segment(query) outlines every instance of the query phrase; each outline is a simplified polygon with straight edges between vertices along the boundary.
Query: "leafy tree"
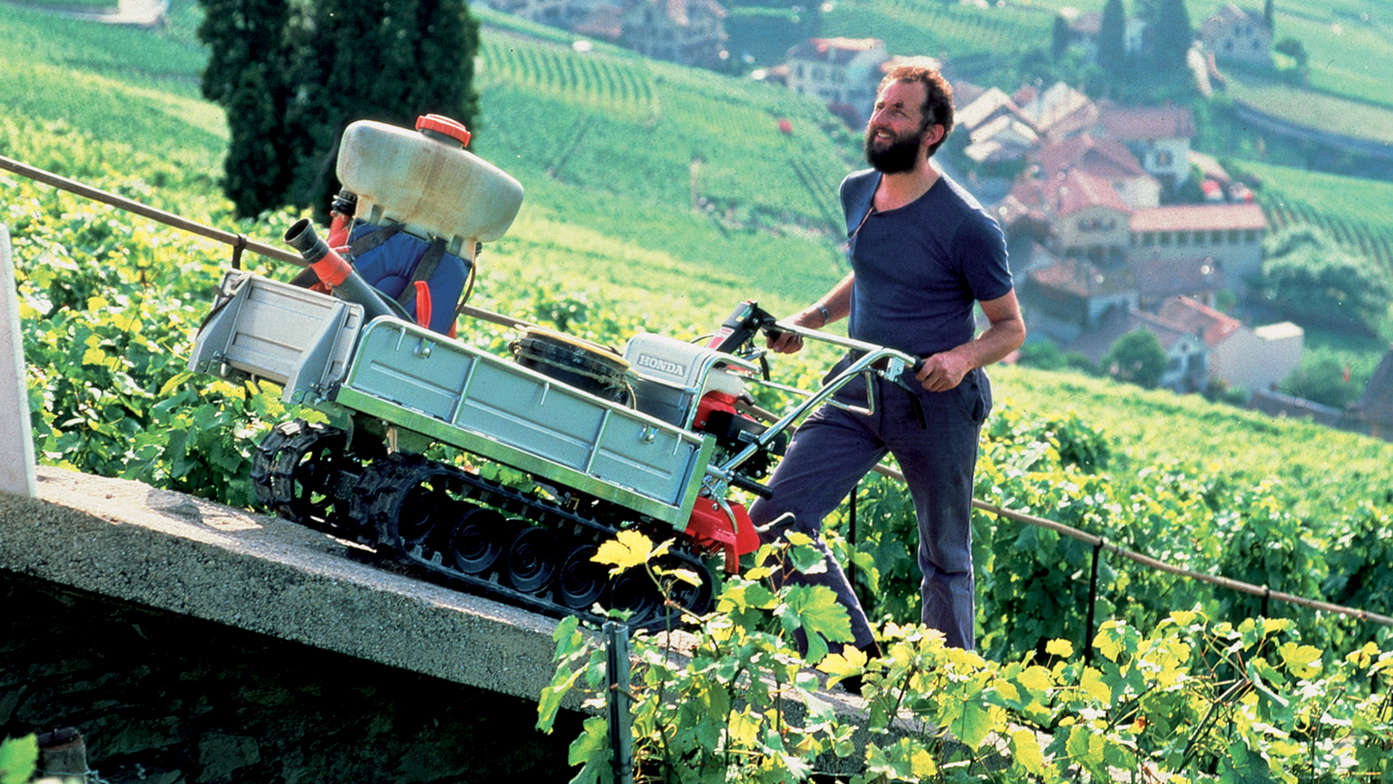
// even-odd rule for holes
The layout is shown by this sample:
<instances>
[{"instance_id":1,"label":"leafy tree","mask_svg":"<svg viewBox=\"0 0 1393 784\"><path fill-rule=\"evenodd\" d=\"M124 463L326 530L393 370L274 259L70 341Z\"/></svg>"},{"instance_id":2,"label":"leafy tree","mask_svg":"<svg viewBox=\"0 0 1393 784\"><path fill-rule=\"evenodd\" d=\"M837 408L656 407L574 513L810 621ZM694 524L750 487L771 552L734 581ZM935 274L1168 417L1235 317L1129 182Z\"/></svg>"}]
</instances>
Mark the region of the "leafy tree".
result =
<instances>
[{"instance_id":1,"label":"leafy tree","mask_svg":"<svg viewBox=\"0 0 1393 784\"><path fill-rule=\"evenodd\" d=\"M1302 226L1282 232L1269 239L1266 244L1260 291L1267 301L1298 322L1359 330L1374 333L1386 317L1393 290L1388 274L1377 264L1348 250L1314 227Z\"/></svg>"},{"instance_id":2,"label":"leafy tree","mask_svg":"<svg viewBox=\"0 0 1393 784\"><path fill-rule=\"evenodd\" d=\"M323 215L338 184L332 176L338 140L347 124L358 119L373 119L409 126L423 113L443 113L471 126L478 109L473 87L473 55L478 46L477 26L461 0L341 0L335 3L289 5L287 0L202 0L206 19L199 33L213 51L204 78L204 95L226 107L232 136L224 188L244 217L287 203L313 207Z\"/></svg>"},{"instance_id":3,"label":"leafy tree","mask_svg":"<svg viewBox=\"0 0 1393 784\"><path fill-rule=\"evenodd\" d=\"M250 217L281 203L290 180L291 165L282 152L287 134L285 119L289 85L285 79L288 51L284 37L289 13L287 0L200 0L205 14L197 36L209 46L209 59L200 81L203 96L225 107L231 141L225 161L224 192L234 204L239 217Z\"/></svg>"},{"instance_id":4,"label":"leafy tree","mask_svg":"<svg viewBox=\"0 0 1393 784\"><path fill-rule=\"evenodd\" d=\"M1322 354L1305 363L1279 385L1280 390L1294 396L1337 408L1342 408L1357 399L1363 391L1363 385L1347 379L1345 365L1334 355Z\"/></svg>"},{"instance_id":5,"label":"leafy tree","mask_svg":"<svg viewBox=\"0 0 1393 784\"><path fill-rule=\"evenodd\" d=\"M1155 335L1143 328L1139 328L1120 337L1107 352L1100 363L1110 375L1118 380L1148 388L1154 388L1159 384L1166 367L1166 354Z\"/></svg>"},{"instance_id":6,"label":"leafy tree","mask_svg":"<svg viewBox=\"0 0 1393 784\"><path fill-rule=\"evenodd\" d=\"M1275 32L1274 17L1274 0L1264 0L1263 17L1269 31Z\"/></svg>"},{"instance_id":7,"label":"leafy tree","mask_svg":"<svg viewBox=\"0 0 1393 784\"><path fill-rule=\"evenodd\" d=\"M1097 47L1097 63L1111 76L1120 78L1124 76L1125 59L1126 55L1125 43L1126 14L1122 0L1108 0L1102 11Z\"/></svg>"}]
</instances>

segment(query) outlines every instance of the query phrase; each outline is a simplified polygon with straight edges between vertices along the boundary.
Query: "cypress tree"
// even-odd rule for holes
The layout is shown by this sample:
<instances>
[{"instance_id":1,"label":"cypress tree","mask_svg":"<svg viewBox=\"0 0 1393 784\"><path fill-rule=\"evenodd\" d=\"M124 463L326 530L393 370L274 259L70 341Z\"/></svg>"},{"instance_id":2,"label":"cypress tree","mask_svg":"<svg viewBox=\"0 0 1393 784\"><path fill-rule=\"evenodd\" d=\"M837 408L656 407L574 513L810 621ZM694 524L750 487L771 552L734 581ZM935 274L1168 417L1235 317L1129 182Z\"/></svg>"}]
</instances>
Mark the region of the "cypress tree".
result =
<instances>
[{"instance_id":1,"label":"cypress tree","mask_svg":"<svg viewBox=\"0 0 1393 784\"><path fill-rule=\"evenodd\" d=\"M279 0L202 0L206 19L199 35L210 45L210 61L203 77L204 95L226 107L231 134L225 190L245 217L283 204L312 207L322 220L339 185L333 171L342 129L356 119L372 119L410 127L418 115L439 112L472 127L478 102L472 86L474 54L478 43L477 23L468 13L463 0L345 0L312 4Z\"/></svg>"},{"instance_id":2,"label":"cypress tree","mask_svg":"<svg viewBox=\"0 0 1393 784\"><path fill-rule=\"evenodd\" d=\"M286 0L201 0L205 16L197 32L200 39L209 46L209 61L201 77L200 88L204 97L225 107L230 139L224 166L224 192L233 203L238 217L250 217L281 203L290 178L290 169L280 150L287 136L284 122L288 87L284 79L286 56L284 33L289 11Z\"/></svg>"},{"instance_id":3,"label":"cypress tree","mask_svg":"<svg viewBox=\"0 0 1393 784\"><path fill-rule=\"evenodd\" d=\"M1179 70L1185 67L1185 55L1193 42L1194 34L1184 0L1150 0L1143 4L1151 45L1151 55L1157 67L1163 71Z\"/></svg>"},{"instance_id":4,"label":"cypress tree","mask_svg":"<svg viewBox=\"0 0 1393 784\"><path fill-rule=\"evenodd\" d=\"M472 128L478 101L472 87L474 53L477 48L477 25L461 0L340 0L306 9L293 67L301 82L303 98L293 104L290 118L304 140L298 154L292 190L295 204L312 207L322 218L339 186L333 172L338 142L345 126L358 119L370 119L411 127L417 116L427 113L445 114Z\"/></svg>"},{"instance_id":5,"label":"cypress tree","mask_svg":"<svg viewBox=\"0 0 1393 784\"><path fill-rule=\"evenodd\" d=\"M1068 48L1071 37L1071 32L1068 23L1062 15L1056 13L1053 24L1051 53L1053 58L1057 60L1064 55Z\"/></svg>"},{"instance_id":6,"label":"cypress tree","mask_svg":"<svg viewBox=\"0 0 1393 784\"><path fill-rule=\"evenodd\" d=\"M1099 66L1112 77L1121 78L1124 74L1126 53L1125 46L1126 15L1122 0L1107 0L1102 12L1097 47L1097 58Z\"/></svg>"}]
</instances>

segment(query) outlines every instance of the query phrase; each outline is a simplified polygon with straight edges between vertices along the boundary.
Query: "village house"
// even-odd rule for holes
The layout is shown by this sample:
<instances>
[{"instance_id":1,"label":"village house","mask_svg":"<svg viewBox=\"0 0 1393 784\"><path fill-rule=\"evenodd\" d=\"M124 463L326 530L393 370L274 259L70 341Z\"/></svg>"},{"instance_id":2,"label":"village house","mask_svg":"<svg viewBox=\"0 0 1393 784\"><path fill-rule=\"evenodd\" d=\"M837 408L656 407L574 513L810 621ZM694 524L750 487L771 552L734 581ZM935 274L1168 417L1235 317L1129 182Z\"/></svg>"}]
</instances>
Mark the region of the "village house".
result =
<instances>
[{"instance_id":1,"label":"village house","mask_svg":"<svg viewBox=\"0 0 1393 784\"><path fill-rule=\"evenodd\" d=\"M1123 144L1136 156L1144 170L1172 191L1185 183L1190 175L1190 144L1195 132L1193 114L1189 108L1169 105L1153 107L1124 107L1108 102L1100 102L1098 130L1100 134Z\"/></svg>"},{"instance_id":2,"label":"village house","mask_svg":"<svg viewBox=\"0 0 1393 784\"><path fill-rule=\"evenodd\" d=\"M864 122L874 101L875 91L882 76L881 66L889 59L883 40L874 38L814 38L791 47L782 68L787 86L797 92L813 96L827 103L829 109L846 119Z\"/></svg>"},{"instance_id":3,"label":"village house","mask_svg":"<svg viewBox=\"0 0 1393 784\"><path fill-rule=\"evenodd\" d=\"M1094 263L1122 264L1130 239L1130 208L1108 181L1078 169L1057 173L1050 186L1052 201L1047 207L1053 218L1054 248L1060 255L1087 258Z\"/></svg>"},{"instance_id":4,"label":"village house","mask_svg":"<svg viewBox=\"0 0 1393 784\"><path fill-rule=\"evenodd\" d=\"M1223 273L1230 287L1237 291L1246 290L1247 283L1261 273L1262 241L1267 229L1267 223L1260 205L1244 203L1161 206L1132 212L1129 225L1132 257L1140 260L1189 258L1200 256L1211 258Z\"/></svg>"},{"instance_id":5,"label":"village house","mask_svg":"<svg viewBox=\"0 0 1393 784\"><path fill-rule=\"evenodd\" d=\"M1023 86L1011 98L1036 131L1048 142L1057 142L1096 124L1099 116L1098 107L1085 95L1061 80L1045 90L1040 90L1033 86Z\"/></svg>"},{"instance_id":6,"label":"village house","mask_svg":"<svg viewBox=\"0 0 1393 784\"><path fill-rule=\"evenodd\" d=\"M1202 339L1207 348L1209 377L1229 387L1248 390L1271 389L1284 380L1299 366L1303 349L1304 331L1295 323L1283 322L1250 329L1237 319L1186 296L1177 296L1166 301L1157 311L1157 316L1175 326L1192 331Z\"/></svg>"},{"instance_id":7,"label":"village house","mask_svg":"<svg viewBox=\"0 0 1393 784\"><path fill-rule=\"evenodd\" d=\"M1039 148L1030 158L1039 165L1038 175L1058 181L1063 173L1078 171L1106 183L1129 210L1157 207L1160 202L1161 184L1145 170L1138 159L1120 141L1087 133L1081 133Z\"/></svg>"},{"instance_id":8,"label":"village house","mask_svg":"<svg viewBox=\"0 0 1393 784\"><path fill-rule=\"evenodd\" d=\"M728 37L724 29L725 9L714 0L625 0L620 17L622 29L617 44L652 58L707 68L717 68L727 56L725 45Z\"/></svg>"},{"instance_id":9,"label":"village house","mask_svg":"<svg viewBox=\"0 0 1393 784\"><path fill-rule=\"evenodd\" d=\"M1261 64L1269 63L1272 32L1261 13L1243 9L1232 2L1221 7L1199 25L1198 35L1205 49L1213 54L1217 62L1234 61Z\"/></svg>"},{"instance_id":10,"label":"village house","mask_svg":"<svg viewBox=\"0 0 1393 784\"><path fill-rule=\"evenodd\" d=\"M1202 337L1184 326L1174 324L1154 314L1138 309L1110 316L1091 330L1083 333L1075 340L1066 344L1065 349L1081 354L1096 364L1101 363L1117 340L1126 334L1141 329L1151 333L1157 340L1165 355L1166 364L1158 386L1187 394L1204 389L1208 382L1208 348Z\"/></svg>"},{"instance_id":11,"label":"village house","mask_svg":"<svg viewBox=\"0 0 1393 784\"><path fill-rule=\"evenodd\" d=\"M1042 317L1048 321L1035 324L1040 333L1064 342L1075 340L1081 333L1093 329L1113 315L1130 310L1157 311L1169 301L1181 297L1212 308L1224 286L1223 277L1208 259L1181 259L1160 261L1150 264L1122 264L1100 265L1081 258L1054 258L1046 252L1035 253L1036 264L1025 272L1022 296L1031 303L1032 319Z\"/></svg>"},{"instance_id":12,"label":"village house","mask_svg":"<svg viewBox=\"0 0 1393 784\"><path fill-rule=\"evenodd\" d=\"M1039 134L1010 96L998 88L992 87L973 98L955 112L955 132L967 136L969 143L963 153L977 164L1021 161L1041 142Z\"/></svg>"}]
</instances>

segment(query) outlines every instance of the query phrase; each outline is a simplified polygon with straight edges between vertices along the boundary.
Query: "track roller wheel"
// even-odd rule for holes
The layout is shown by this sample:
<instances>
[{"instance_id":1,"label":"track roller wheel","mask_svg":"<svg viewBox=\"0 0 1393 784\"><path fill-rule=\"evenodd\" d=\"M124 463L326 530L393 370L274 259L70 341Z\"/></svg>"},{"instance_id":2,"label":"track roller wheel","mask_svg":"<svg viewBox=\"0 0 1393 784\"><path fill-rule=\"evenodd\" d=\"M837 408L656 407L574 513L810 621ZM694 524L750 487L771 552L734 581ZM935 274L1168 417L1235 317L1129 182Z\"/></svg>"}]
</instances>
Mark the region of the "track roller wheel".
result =
<instances>
[{"instance_id":1,"label":"track roller wheel","mask_svg":"<svg viewBox=\"0 0 1393 784\"><path fill-rule=\"evenodd\" d=\"M429 461L419 456L393 455L372 464L359 485L354 503L354 514L376 528L378 542L400 552L410 552L417 548L434 550L439 547L437 532L445 533L449 523L463 515L471 506L450 494L458 469Z\"/></svg>"},{"instance_id":2,"label":"track roller wheel","mask_svg":"<svg viewBox=\"0 0 1393 784\"><path fill-rule=\"evenodd\" d=\"M509 523L499 512L472 504L464 504L464 509L458 520L444 537L444 552L446 561L465 574L474 575L484 574L495 566L503 552L504 545L508 542Z\"/></svg>"},{"instance_id":3,"label":"track roller wheel","mask_svg":"<svg viewBox=\"0 0 1393 784\"><path fill-rule=\"evenodd\" d=\"M625 610L631 613L627 622L629 626L642 626L658 617L661 606L661 600L656 588L646 572L640 569L629 569L617 577L609 586L608 606L617 610Z\"/></svg>"},{"instance_id":4,"label":"track roller wheel","mask_svg":"<svg viewBox=\"0 0 1393 784\"><path fill-rule=\"evenodd\" d=\"M508 548L502 574L504 580L513 588L524 593L538 593L546 588L556 576L559 566L555 544L555 533L540 527L528 526L522 528L512 540Z\"/></svg>"},{"instance_id":5,"label":"track roller wheel","mask_svg":"<svg viewBox=\"0 0 1393 784\"><path fill-rule=\"evenodd\" d=\"M608 577L606 568L590 560L597 552L597 547L592 544L580 544L572 547L563 557L557 578L556 595L557 600L567 607L576 610L586 610L603 596Z\"/></svg>"}]
</instances>

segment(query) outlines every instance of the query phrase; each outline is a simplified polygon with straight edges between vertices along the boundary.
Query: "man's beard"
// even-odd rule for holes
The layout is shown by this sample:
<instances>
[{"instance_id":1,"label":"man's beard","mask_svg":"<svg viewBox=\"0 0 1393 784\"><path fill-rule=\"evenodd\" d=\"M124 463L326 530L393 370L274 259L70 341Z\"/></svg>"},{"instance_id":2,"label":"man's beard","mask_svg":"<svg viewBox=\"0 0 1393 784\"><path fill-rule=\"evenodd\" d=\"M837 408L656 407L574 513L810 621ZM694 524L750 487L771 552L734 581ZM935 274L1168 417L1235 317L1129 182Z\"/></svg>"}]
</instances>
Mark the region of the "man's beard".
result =
<instances>
[{"instance_id":1,"label":"man's beard","mask_svg":"<svg viewBox=\"0 0 1393 784\"><path fill-rule=\"evenodd\" d=\"M871 166L884 174L895 174L912 170L919 162L921 134L916 134L905 137L896 137L885 147L877 148L874 142L875 130L867 130L864 146L866 159Z\"/></svg>"}]
</instances>

